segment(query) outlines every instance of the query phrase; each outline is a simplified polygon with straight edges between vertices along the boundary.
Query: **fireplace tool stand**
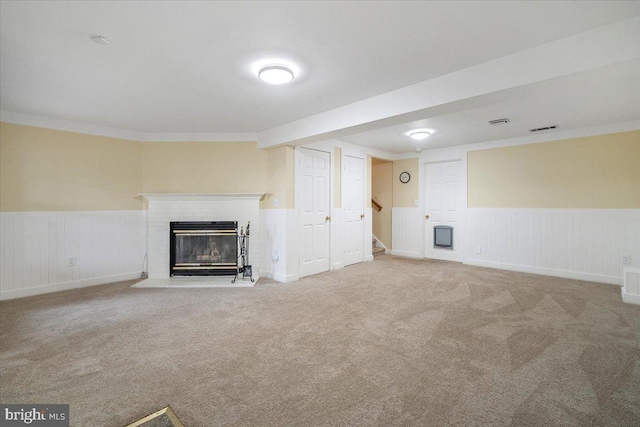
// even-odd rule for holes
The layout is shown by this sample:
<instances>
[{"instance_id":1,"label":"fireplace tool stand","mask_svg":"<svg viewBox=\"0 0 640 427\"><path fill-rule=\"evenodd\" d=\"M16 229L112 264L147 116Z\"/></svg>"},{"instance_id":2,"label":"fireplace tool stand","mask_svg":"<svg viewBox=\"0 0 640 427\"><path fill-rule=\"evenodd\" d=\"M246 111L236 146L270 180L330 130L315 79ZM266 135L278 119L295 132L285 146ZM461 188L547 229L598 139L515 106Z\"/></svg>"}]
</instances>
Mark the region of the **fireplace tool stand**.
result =
<instances>
[{"instance_id":1,"label":"fireplace tool stand","mask_svg":"<svg viewBox=\"0 0 640 427\"><path fill-rule=\"evenodd\" d=\"M232 284L236 281L239 273L242 273L242 279L250 278L251 283L255 281L252 276L252 267L249 263L249 256L248 252L250 231L250 223L249 221L246 228L246 232L241 226L240 232L238 236L239 245L240 249L240 256L239 256L241 267L240 265L238 269L238 273L232 280Z\"/></svg>"}]
</instances>

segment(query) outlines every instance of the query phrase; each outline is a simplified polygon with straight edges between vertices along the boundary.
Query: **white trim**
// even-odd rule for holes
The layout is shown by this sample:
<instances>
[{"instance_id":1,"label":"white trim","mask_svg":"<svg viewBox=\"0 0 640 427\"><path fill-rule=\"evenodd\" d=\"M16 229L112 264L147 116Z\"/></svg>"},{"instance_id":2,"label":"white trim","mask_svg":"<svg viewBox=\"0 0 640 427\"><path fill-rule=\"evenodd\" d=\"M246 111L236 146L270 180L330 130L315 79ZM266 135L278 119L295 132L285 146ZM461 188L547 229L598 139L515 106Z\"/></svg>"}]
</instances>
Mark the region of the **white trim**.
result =
<instances>
[{"instance_id":1,"label":"white trim","mask_svg":"<svg viewBox=\"0 0 640 427\"><path fill-rule=\"evenodd\" d=\"M417 152L409 152L396 154L392 156L392 161L401 160L415 158L419 158L424 150L419 153Z\"/></svg>"},{"instance_id":2,"label":"white trim","mask_svg":"<svg viewBox=\"0 0 640 427\"><path fill-rule=\"evenodd\" d=\"M353 157L358 157L370 155L370 156L390 161L394 160L394 155L380 150L347 142L339 139L328 139L320 141L301 145L298 147L313 149L323 151L329 151L333 152L335 148L339 148L344 152Z\"/></svg>"},{"instance_id":3,"label":"white trim","mask_svg":"<svg viewBox=\"0 0 640 427\"><path fill-rule=\"evenodd\" d=\"M336 261L333 265L333 270L337 270L343 268L344 268L343 262L341 261L337 262Z\"/></svg>"},{"instance_id":4,"label":"white trim","mask_svg":"<svg viewBox=\"0 0 640 427\"><path fill-rule=\"evenodd\" d=\"M414 258L421 258L419 252L405 251L395 250L391 249L391 255L403 257Z\"/></svg>"},{"instance_id":5,"label":"white trim","mask_svg":"<svg viewBox=\"0 0 640 427\"><path fill-rule=\"evenodd\" d=\"M150 201L190 201L213 200L219 201L220 200L248 200L261 199L264 195L264 193L138 193L138 195L143 197Z\"/></svg>"},{"instance_id":6,"label":"white trim","mask_svg":"<svg viewBox=\"0 0 640 427\"><path fill-rule=\"evenodd\" d=\"M623 268L623 285L621 291L623 302L627 303L640 305L640 294L633 294L627 293L627 287L628 273L631 273L640 276L640 268L629 267L627 266ZM637 290L640 292L640 289Z\"/></svg>"},{"instance_id":7,"label":"white trim","mask_svg":"<svg viewBox=\"0 0 640 427\"><path fill-rule=\"evenodd\" d=\"M114 283L124 281L137 279L141 277L142 272L132 272L116 275L75 281L35 287L23 289L0 292L0 300L6 300L56 292L80 288L100 285Z\"/></svg>"},{"instance_id":8,"label":"white trim","mask_svg":"<svg viewBox=\"0 0 640 427\"><path fill-rule=\"evenodd\" d=\"M494 262L466 259L464 264L480 267L484 267L498 269L556 277L609 284L621 286L622 284L622 278L618 277L596 275L541 268Z\"/></svg>"},{"instance_id":9,"label":"white trim","mask_svg":"<svg viewBox=\"0 0 640 427\"><path fill-rule=\"evenodd\" d=\"M286 274L270 272L270 271L261 270L259 277L263 277L282 283L289 283L298 280L297 275L293 274Z\"/></svg>"},{"instance_id":10,"label":"white trim","mask_svg":"<svg viewBox=\"0 0 640 427\"><path fill-rule=\"evenodd\" d=\"M622 298L623 302L633 304L640 305L640 295L632 295L626 294L623 290L622 293Z\"/></svg>"},{"instance_id":11,"label":"white trim","mask_svg":"<svg viewBox=\"0 0 640 427\"><path fill-rule=\"evenodd\" d=\"M261 269L259 273L260 277L263 277L269 279L274 280L274 276L272 271L269 271Z\"/></svg>"},{"instance_id":12,"label":"white trim","mask_svg":"<svg viewBox=\"0 0 640 427\"><path fill-rule=\"evenodd\" d=\"M169 132L167 133L140 133L138 141L147 142L256 142L258 134L249 132L227 133L219 133L185 132L181 133L175 132Z\"/></svg>"},{"instance_id":13,"label":"white trim","mask_svg":"<svg viewBox=\"0 0 640 427\"><path fill-rule=\"evenodd\" d=\"M3 122L70 132L144 142L253 142L257 141L257 133L248 132L230 133L207 133L185 132L181 133L173 132L162 133L154 132L141 132L97 125L65 120L25 114L8 111L0 111L0 120Z\"/></svg>"},{"instance_id":14,"label":"white trim","mask_svg":"<svg viewBox=\"0 0 640 427\"><path fill-rule=\"evenodd\" d=\"M25 114L2 110L0 113L0 121L8 123L44 128L77 133L100 136L130 140L135 141L139 140L140 133L128 130L102 126L78 122Z\"/></svg>"},{"instance_id":15,"label":"white trim","mask_svg":"<svg viewBox=\"0 0 640 427\"><path fill-rule=\"evenodd\" d=\"M296 274L290 274L274 273L273 276L273 280L283 283L289 283L298 280L298 275Z\"/></svg>"}]
</instances>

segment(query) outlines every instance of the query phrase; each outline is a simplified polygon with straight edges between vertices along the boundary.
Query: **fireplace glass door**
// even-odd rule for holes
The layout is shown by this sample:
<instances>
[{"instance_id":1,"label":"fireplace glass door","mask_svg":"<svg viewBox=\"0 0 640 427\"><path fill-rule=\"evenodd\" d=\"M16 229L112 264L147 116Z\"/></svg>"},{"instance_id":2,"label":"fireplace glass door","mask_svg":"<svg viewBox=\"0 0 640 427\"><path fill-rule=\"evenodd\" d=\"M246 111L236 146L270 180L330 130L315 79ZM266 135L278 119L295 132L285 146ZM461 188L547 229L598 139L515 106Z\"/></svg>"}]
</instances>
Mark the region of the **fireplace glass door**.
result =
<instances>
[{"instance_id":1,"label":"fireplace glass door","mask_svg":"<svg viewBox=\"0 0 640 427\"><path fill-rule=\"evenodd\" d=\"M238 246L236 222L171 222L171 275L192 275L235 275L237 271Z\"/></svg>"}]
</instances>

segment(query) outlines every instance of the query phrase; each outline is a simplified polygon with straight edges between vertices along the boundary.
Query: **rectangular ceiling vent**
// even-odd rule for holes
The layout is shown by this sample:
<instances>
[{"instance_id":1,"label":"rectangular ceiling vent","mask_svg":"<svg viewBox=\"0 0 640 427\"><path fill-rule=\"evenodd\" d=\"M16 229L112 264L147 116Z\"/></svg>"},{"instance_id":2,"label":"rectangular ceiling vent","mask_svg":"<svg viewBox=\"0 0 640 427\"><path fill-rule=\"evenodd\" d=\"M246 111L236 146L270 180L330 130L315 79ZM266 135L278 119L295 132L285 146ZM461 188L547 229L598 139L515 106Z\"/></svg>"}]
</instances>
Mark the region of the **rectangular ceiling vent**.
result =
<instances>
[{"instance_id":1,"label":"rectangular ceiling vent","mask_svg":"<svg viewBox=\"0 0 640 427\"><path fill-rule=\"evenodd\" d=\"M559 128L558 127L558 125L553 125L551 126L543 127L532 129L529 130L530 133L535 133L543 131L551 130Z\"/></svg>"},{"instance_id":2,"label":"rectangular ceiling vent","mask_svg":"<svg viewBox=\"0 0 640 427\"><path fill-rule=\"evenodd\" d=\"M498 126L507 124L510 122L508 118L501 118L503 119L498 119L489 121L489 124L493 126Z\"/></svg>"}]
</instances>

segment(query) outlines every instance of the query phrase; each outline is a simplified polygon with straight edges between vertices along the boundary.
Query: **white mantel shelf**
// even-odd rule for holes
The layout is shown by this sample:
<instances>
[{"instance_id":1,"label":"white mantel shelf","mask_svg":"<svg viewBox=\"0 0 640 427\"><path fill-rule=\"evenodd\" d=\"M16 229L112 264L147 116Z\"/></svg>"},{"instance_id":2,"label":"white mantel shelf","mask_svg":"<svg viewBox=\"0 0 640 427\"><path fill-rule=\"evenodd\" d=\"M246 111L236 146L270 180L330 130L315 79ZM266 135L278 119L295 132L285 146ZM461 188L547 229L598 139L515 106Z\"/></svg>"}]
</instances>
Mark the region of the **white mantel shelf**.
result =
<instances>
[{"instance_id":1,"label":"white mantel shelf","mask_svg":"<svg viewBox=\"0 0 640 427\"><path fill-rule=\"evenodd\" d=\"M203 201L226 200L252 200L261 199L265 193L139 193L138 195L143 197L150 201L159 201L163 200L170 201Z\"/></svg>"}]
</instances>

